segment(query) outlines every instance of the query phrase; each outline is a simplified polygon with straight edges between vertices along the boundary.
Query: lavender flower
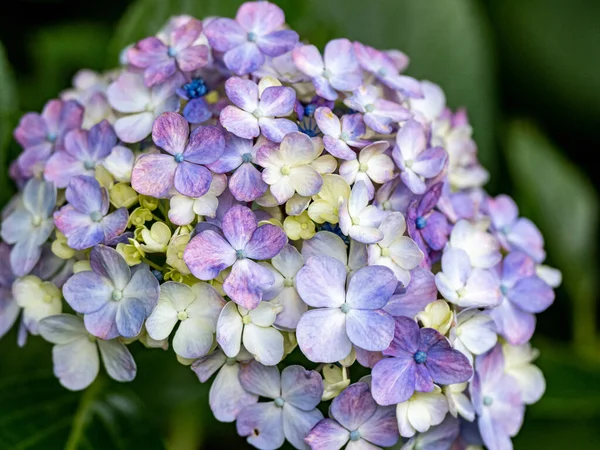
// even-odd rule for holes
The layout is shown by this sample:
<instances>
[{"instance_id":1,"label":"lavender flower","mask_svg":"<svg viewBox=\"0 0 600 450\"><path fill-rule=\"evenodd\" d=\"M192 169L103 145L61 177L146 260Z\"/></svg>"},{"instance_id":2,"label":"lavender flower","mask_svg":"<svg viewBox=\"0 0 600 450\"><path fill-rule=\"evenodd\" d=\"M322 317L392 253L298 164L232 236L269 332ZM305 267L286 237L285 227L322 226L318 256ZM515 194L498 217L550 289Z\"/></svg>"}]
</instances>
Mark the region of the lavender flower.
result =
<instances>
[{"instance_id":1,"label":"lavender flower","mask_svg":"<svg viewBox=\"0 0 600 450\"><path fill-rule=\"evenodd\" d=\"M339 168L339 174L351 185L358 181L363 181L367 188L369 195L369 199L373 199L375 192L375 187L373 183L382 184L390 180L394 177L394 164L391 158L385 153L389 146L389 143L385 141L377 141L363 148L360 152L357 159L353 159L342 163Z\"/></svg>"},{"instance_id":2,"label":"lavender flower","mask_svg":"<svg viewBox=\"0 0 600 450\"><path fill-rule=\"evenodd\" d=\"M46 182L31 178L26 184L21 199L16 207L2 221L0 233L3 240L9 244L14 244L10 253L10 265L15 275L23 276L29 273L39 260L43 245L50 236L55 227L51 216L56 204L56 189L53 183Z\"/></svg>"},{"instance_id":3,"label":"lavender flower","mask_svg":"<svg viewBox=\"0 0 600 450\"><path fill-rule=\"evenodd\" d=\"M58 100L51 100L45 106L41 114L33 113L28 113L23 116L14 132L14 136L18 143L25 149L18 159L18 167L22 176L28 178L43 173L46 162L55 150L64 150L64 141L67 133L81 126L83 115L83 109L80 104L73 100L66 101Z\"/></svg>"},{"instance_id":4,"label":"lavender flower","mask_svg":"<svg viewBox=\"0 0 600 450\"><path fill-rule=\"evenodd\" d=\"M236 205L230 208L222 219L222 227L223 235L213 230L206 230L201 232L190 241L184 253L184 259L192 274L201 280L212 280L223 270L232 265L231 273L227 277L223 285L224 292L235 302L246 309L255 309L261 301L264 291L273 285L275 280L271 272L253 261L269 259L277 255L286 243L287 239L282 229L270 224L266 224L260 227L254 214L249 208L240 205Z\"/></svg>"},{"instance_id":5,"label":"lavender flower","mask_svg":"<svg viewBox=\"0 0 600 450\"><path fill-rule=\"evenodd\" d=\"M329 256L334 258L341 262L347 270L350 275L363 267L367 266L367 249L365 245L354 240L351 240L348 246L340 236L329 231L318 231L310 240L304 241L301 254L305 261L314 256Z\"/></svg>"},{"instance_id":6,"label":"lavender flower","mask_svg":"<svg viewBox=\"0 0 600 450\"><path fill-rule=\"evenodd\" d=\"M220 116L220 122L224 128L237 136L247 139L258 137L261 133L268 139L275 142L281 142L285 135L298 129L296 124L290 120L282 118L288 116L292 113L296 95L294 89L278 85L269 85L263 80L259 86L252 81L236 77L226 80L225 87L226 94L235 106L231 105L224 108Z\"/></svg>"},{"instance_id":7,"label":"lavender flower","mask_svg":"<svg viewBox=\"0 0 600 450\"><path fill-rule=\"evenodd\" d=\"M299 346L308 359L315 362L334 362L344 359L350 352L353 344L364 349L373 351L384 350L392 340L394 323L392 317L382 310L396 288L397 282L393 273L389 268L378 266L368 266L357 271L351 278L346 289L347 272L345 266L338 260L329 256L316 256L308 259L305 265L296 275L296 284L298 292L303 301L314 308L303 315L297 326L297 338Z\"/></svg>"},{"instance_id":8,"label":"lavender flower","mask_svg":"<svg viewBox=\"0 0 600 450\"><path fill-rule=\"evenodd\" d=\"M154 123L152 130L153 141L168 154L146 154L139 158L133 169L132 176L132 187L141 194L160 198L168 197L173 188L182 195L197 198L207 193L210 187L212 177L210 172L204 165L214 162L222 155L225 147L225 142L222 131L214 126L199 126L190 133L189 124L182 116L176 113L167 112L162 114Z\"/></svg>"},{"instance_id":9,"label":"lavender flower","mask_svg":"<svg viewBox=\"0 0 600 450\"><path fill-rule=\"evenodd\" d=\"M191 72L204 66L208 61L208 46L196 44L202 31L202 21L191 19L170 32L169 39L165 42L156 37L149 37L142 40L127 51L127 58L130 64L144 70L144 79L146 86L151 87L163 82L174 75L178 69L184 72Z\"/></svg>"},{"instance_id":10,"label":"lavender flower","mask_svg":"<svg viewBox=\"0 0 600 450\"><path fill-rule=\"evenodd\" d=\"M327 107L320 107L315 110L314 116L319 128L324 135L323 142L326 150L331 154L337 158L345 160L356 160L356 153L351 147L361 148L369 144L369 141L361 139L366 132L366 128L361 114L351 114L342 116L341 120Z\"/></svg>"},{"instance_id":11,"label":"lavender flower","mask_svg":"<svg viewBox=\"0 0 600 450\"><path fill-rule=\"evenodd\" d=\"M389 314L395 317L404 316L414 318L419 312L423 311L428 304L436 300L438 292L435 283L435 277L428 269L417 267L410 272L410 282L406 286L401 283L399 283L394 294L384 308Z\"/></svg>"},{"instance_id":12,"label":"lavender flower","mask_svg":"<svg viewBox=\"0 0 600 450\"><path fill-rule=\"evenodd\" d=\"M282 29L285 21L284 14L280 8L271 2L256 1L258 2L247 2L241 5L234 20L226 18L219 18L212 21L205 27L205 33L212 48L220 52L225 52L223 59L227 68L238 75L251 73L259 69L265 63L265 56L276 57L288 52L293 49L299 39L297 33L291 30Z\"/></svg>"},{"instance_id":13,"label":"lavender flower","mask_svg":"<svg viewBox=\"0 0 600 450\"><path fill-rule=\"evenodd\" d=\"M85 175L79 175L71 179L65 195L69 203L54 213L54 221L57 227L67 238L67 242L72 249L79 250L84 250L98 244L109 242L121 234L127 227L129 216L126 208L120 208L109 214L108 192L100 184L96 179Z\"/></svg>"},{"instance_id":14,"label":"lavender flower","mask_svg":"<svg viewBox=\"0 0 600 450\"><path fill-rule=\"evenodd\" d=\"M242 436L247 436L248 442L258 448L267 449L275 449L280 447L286 438L296 449L306 449L305 438L313 426L323 418L322 414L316 407L319 403L324 390L322 378L317 372L306 370L302 367L297 365L288 366L280 373L276 367L266 367L254 361L241 367L239 378L242 385L246 391L274 401L256 403L247 407L239 413L236 424L238 433Z\"/></svg>"},{"instance_id":15,"label":"lavender flower","mask_svg":"<svg viewBox=\"0 0 600 450\"><path fill-rule=\"evenodd\" d=\"M365 244L372 244L380 241L383 237L383 233L378 228L388 214L373 205L368 205L369 201L368 189L363 181L358 181L353 187L349 199L344 201L340 207L339 216L339 220L340 228L345 235Z\"/></svg>"},{"instance_id":16,"label":"lavender flower","mask_svg":"<svg viewBox=\"0 0 600 450\"><path fill-rule=\"evenodd\" d=\"M144 321L152 312L159 298L159 284L156 278L144 264L138 265L131 269L119 253L112 248L97 244L90 253L91 270L75 273L64 285L63 294L68 304L77 312L84 315L85 328L92 334L102 339L111 339L121 336L129 338L136 337L140 333Z\"/></svg>"},{"instance_id":17,"label":"lavender flower","mask_svg":"<svg viewBox=\"0 0 600 450\"><path fill-rule=\"evenodd\" d=\"M64 143L64 150L57 150L48 160L45 168L44 175L46 180L54 182L58 188L66 188L71 178L78 175L94 176L96 167L111 153L117 142L116 134L108 121L104 120L92 127L89 131L77 129L71 131L66 135Z\"/></svg>"},{"instance_id":18,"label":"lavender flower","mask_svg":"<svg viewBox=\"0 0 600 450\"><path fill-rule=\"evenodd\" d=\"M301 71L310 77L317 94L325 99L333 101L339 97L336 91L353 91L359 87L362 81L362 76L351 42L346 39L336 39L329 42L325 47L323 58L318 49L313 45L305 45L295 48L292 53L294 62Z\"/></svg>"},{"instance_id":19,"label":"lavender flower","mask_svg":"<svg viewBox=\"0 0 600 450\"><path fill-rule=\"evenodd\" d=\"M45 318L40 322L39 327L40 334L48 341L55 344L52 351L54 368L54 373L62 385L68 389L75 391L84 389L90 385L98 375L100 363L98 355L98 349L108 375L115 380L123 382L131 381L135 378L137 369L132 356L124 344L115 339L109 340L97 339L88 333L81 318L68 314L60 314Z\"/></svg>"},{"instance_id":20,"label":"lavender flower","mask_svg":"<svg viewBox=\"0 0 600 450\"><path fill-rule=\"evenodd\" d=\"M460 433L460 422L455 418L450 416L446 416L442 423L429 429L423 433L419 433L412 437L404 445L400 450L416 450L420 449L435 450L445 450L451 448Z\"/></svg>"},{"instance_id":21,"label":"lavender flower","mask_svg":"<svg viewBox=\"0 0 600 450\"><path fill-rule=\"evenodd\" d=\"M393 340L388 348L383 351L384 355L391 356L378 362L373 368L372 374L373 378L372 390L374 399L381 405L391 405L401 403L409 399L415 391L420 392L431 392L434 388L434 383L445 384L452 384L466 381L471 378L473 371L466 357L456 350L452 349L447 339L435 330L428 328L420 329L414 320L404 317L397 317L395 321L395 330Z\"/></svg>"}]
</instances>

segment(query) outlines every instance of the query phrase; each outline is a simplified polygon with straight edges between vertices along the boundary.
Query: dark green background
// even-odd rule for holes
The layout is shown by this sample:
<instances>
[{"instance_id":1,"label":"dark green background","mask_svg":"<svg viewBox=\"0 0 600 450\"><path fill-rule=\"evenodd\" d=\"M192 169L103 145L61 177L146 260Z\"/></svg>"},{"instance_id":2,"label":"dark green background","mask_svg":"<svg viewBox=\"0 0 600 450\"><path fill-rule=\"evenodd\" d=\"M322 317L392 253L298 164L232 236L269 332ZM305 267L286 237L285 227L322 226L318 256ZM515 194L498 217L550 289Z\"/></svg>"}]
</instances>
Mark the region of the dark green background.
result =
<instances>
[{"instance_id":1,"label":"dark green background","mask_svg":"<svg viewBox=\"0 0 600 450\"><path fill-rule=\"evenodd\" d=\"M289 22L303 37L320 46L333 37L350 37L381 48L398 48L411 56L410 74L436 82L445 89L450 107L468 106L482 160L493 176L488 189L494 194L507 191L517 199L523 213L536 221L546 238L549 263L562 269L565 278L554 305L538 317L538 331L533 343L543 352L538 362L546 375L548 387L543 400L528 409L523 430L514 441L516 449L600 449L600 336L598 330L598 165L600 123L600 1L589 0L280 0ZM102 377L83 394L68 393L52 376L49 345L34 337L23 350L17 350L14 331L0 341L0 448L39 449L68 449L155 448L243 448L232 424L216 423L207 407L207 386L200 385L191 371L176 362L173 354L131 345L138 364L138 378L130 385L118 385ZM40 110L45 102L67 87L77 68L107 69L116 65L120 48L157 30L170 14L188 12L200 17L216 14L233 16L240 2L232 0L106 0L91 2L60 0L20 0L3 6L0 22L0 112L0 166L5 168L19 150L10 135L21 113ZM0 203L4 203L13 192L4 170L0 176Z\"/></svg>"}]
</instances>

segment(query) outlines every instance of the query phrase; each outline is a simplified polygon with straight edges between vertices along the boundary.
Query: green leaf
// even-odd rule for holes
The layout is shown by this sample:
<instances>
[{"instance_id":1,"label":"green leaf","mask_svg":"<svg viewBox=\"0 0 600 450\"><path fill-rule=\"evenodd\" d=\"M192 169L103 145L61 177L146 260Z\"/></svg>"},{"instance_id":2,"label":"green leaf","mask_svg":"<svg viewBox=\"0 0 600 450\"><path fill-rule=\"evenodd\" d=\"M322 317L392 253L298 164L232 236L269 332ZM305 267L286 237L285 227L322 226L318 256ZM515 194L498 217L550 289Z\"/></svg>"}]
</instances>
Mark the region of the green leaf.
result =
<instances>
[{"instance_id":1,"label":"green leaf","mask_svg":"<svg viewBox=\"0 0 600 450\"><path fill-rule=\"evenodd\" d=\"M18 109L18 102L16 85L11 68L6 58L4 48L0 42L0 207L7 201L10 196L12 190L8 175L9 151L9 145L12 135L12 131Z\"/></svg>"},{"instance_id":2,"label":"green leaf","mask_svg":"<svg viewBox=\"0 0 600 450\"><path fill-rule=\"evenodd\" d=\"M562 155L537 128L528 122L514 121L508 126L505 150L509 170L514 183L523 215L528 215L540 228L545 237L550 258L563 273L565 286L573 302L573 328L576 349L583 352L595 350L596 328L596 306L598 265L597 260L598 195L582 171Z\"/></svg>"}]
</instances>

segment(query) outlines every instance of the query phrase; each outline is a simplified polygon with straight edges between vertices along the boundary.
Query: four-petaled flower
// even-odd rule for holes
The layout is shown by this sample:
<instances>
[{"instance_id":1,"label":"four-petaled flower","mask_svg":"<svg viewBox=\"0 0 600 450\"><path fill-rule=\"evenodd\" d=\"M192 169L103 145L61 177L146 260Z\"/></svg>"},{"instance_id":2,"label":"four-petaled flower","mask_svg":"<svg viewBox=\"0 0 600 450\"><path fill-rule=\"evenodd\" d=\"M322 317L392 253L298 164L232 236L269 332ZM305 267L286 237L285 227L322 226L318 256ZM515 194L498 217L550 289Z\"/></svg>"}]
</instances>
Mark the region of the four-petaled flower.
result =
<instances>
[{"instance_id":1,"label":"four-petaled flower","mask_svg":"<svg viewBox=\"0 0 600 450\"><path fill-rule=\"evenodd\" d=\"M344 235L348 236L357 241L366 244L372 244L380 241L383 237L383 232L378 229L388 213L378 208L374 205L369 205L369 195L367 187L363 181L358 181L354 185L348 199L343 201L339 213L339 225Z\"/></svg>"},{"instance_id":2,"label":"four-petaled flower","mask_svg":"<svg viewBox=\"0 0 600 450\"><path fill-rule=\"evenodd\" d=\"M361 148L369 144L369 141L361 139L366 132L366 128L361 114L349 114L342 116L341 120L327 107L318 107L314 114L315 119L319 128L324 135L323 140L325 148L331 155L344 160L352 160L356 159L356 153L351 147Z\"/></svg>"},{"instance_id":3,"label":"four-petaled flower","mask_svg":"<svg viewBox=\"0 0 600 450\"><path fill-rule=\"evenodd\" d=\"M363 181L366 185L370 201L375 196L375 187L373 183L382 184L388 181L394 177L394 164L391 158L385 153L389 146L389 143L385 141L377 141L363 148L360 152L357 159L353 159L342 163L339 168L339 173L349 184L353 184L359 181Z\"/></svg>"}]
</instances>

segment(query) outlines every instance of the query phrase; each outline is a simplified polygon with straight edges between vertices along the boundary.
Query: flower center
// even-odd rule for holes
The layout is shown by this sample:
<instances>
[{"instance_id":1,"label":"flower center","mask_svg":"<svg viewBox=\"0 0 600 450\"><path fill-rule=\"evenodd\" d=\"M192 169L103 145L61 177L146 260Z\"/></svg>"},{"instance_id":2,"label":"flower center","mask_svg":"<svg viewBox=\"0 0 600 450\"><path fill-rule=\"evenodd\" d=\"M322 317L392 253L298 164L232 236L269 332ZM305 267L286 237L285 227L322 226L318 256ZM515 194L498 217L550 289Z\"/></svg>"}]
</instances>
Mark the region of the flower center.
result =
<instances>
[{"instance_id":1,"label":"flower center","mask_svg":"<svg viewBox=\"0 0 600 450\"><path fill-rule=\"evenodd\" d=\"M357 225L358 227L360 224L360 218L358 217L354 217L356 218L352 218L352 221L353 225Z\"/></svg>"},{"instance_id":2,"label":"flower center","mask_svg":"<svg viewBox=\"0 0 600 450\"><path fill-rule=\"evenodd\" d=\"M255 32L252 31L248 33L247 36L248 41L253 42L255 42L257 40L258 36Z\"/></svg>"},{"instance_id":3,"label":"flower center","mask_svg":"<svg viewBox=\"0 0 600 450\"><path fill-rule=\"evenodd\" d=\"M91 217L92 221L97 222L101 221L103 217L102 213L99 211L94 211L90 214L90 219Z\"/></svg>"},{"instance_id":4,"label":"flower center","mask_svg":"<svg viewBox=\"0 0 600 450\"><path fill-rule=\"evenodd\" d=\"M177 53L175 49L171 47L169 47L167 51L168 56L172 58L176 56L177 54Z\"/></svg>"},{"instance_id":5,"label":"flower center","mask_svg":"<svg viewBox=\"0 0 600 450\"><path fill-rule=\"evenodd\" d=\"M120 290L115 289L112 293L112 297L111 295L113 301L119 301L122 299L123 295L122 291Z\"/></svg>"},{"instance_id":6,"label":"flower center","mask_svg":"<svg viewBox=\"0 0 600 450\"><path fill-rule=\"evenodd\" d=\"M209 91L203 79L201 78L193 78L192 81L184 85L183 88L185 90L186 94L190 99L199 98L205 95Z\"/></svg>"},{"instance_id":7,"label":"flower center","mask_svg":"<svg viewBox=\"0 0 600 450\"><path fill-rule=\"evenodd\" d=\"M345 303L340 307L340 308L343 313L345 314L349 313L351 309L349 304Z\"/></svg>"},{"instance_id":8,"label":"flower center","mask_svg":"<svg viewBox=\"0 0 600 450\"><path fill-rule=\"evenodd\" d=\"M246 325L250 324L252 321L252 320L250 316L251 315L247 315L242 318L242 321L245 326Z\"/></svg>"},{"instance_id":9,"label":"flower center","mask_svg":"<svg viewBox=\"0 0 600 450\"><path fill-rule=\"evenodd\" d=\"M508 287L506 285L502 284L500 286L500 290L503 296L506 296L508 292Z\"/></svg>"},{"instance_id":10,"label":"flower center","mask_svg":"<svg viewBox=\"0 0 600 450\"><path fill-rule=\"evenodd\" d=\"M174 155L174 158L177 163L182 163L184 161L184 157L182 153L176 153L178 154Z\"/></svg>"},{"instance_id":11,"label":"flower center","mask_svg":"<svg viewBox=\"0 0 600 450\"><path fill-rule=\"evenodd\" d=\"M246 153L242 155L242 162L244 163L248 163L252 162L252 154L250 153Z\"/></svg>"},{"instance_id":12,"label":"flower center","mask_svg":"<svg viewBox=\"0 0 600 450\"><path fill-rule=\"evenodd\" d=\"M33 216L31 220L31 222L34 227L38 227L40 226L42 222L42 218L38 216Z\"/></svg>"},{"instance_id":13,"label":"flower center","mask_svg":"<svg viewBox=\"0 0 600 450\"><path fill-rule=\"evenodd\" d=\"M505 234L505 235L510 233L511 227L508 225L504 225L506 226L502 227L500 231L504 234Z\"/></svg>"},{"instance_id":14,"label":"flower center","mask_svg":"<svg viewBox=\"0 0 600 450\"><path fill-rule=\"evenodd\" d=\"M464 297L466 294L467 293L466 288L462 287L456 291L458 296L460 297Z\"/></svg>"},{"instance_id":15,"label":"flower center","mask_svg":"<svg viewBox=\"0 0 600 450\"><path fill-rule=\"evenodd\" d=\"M391 208L391 202L389 201L385 201L384 203L383 201L382 208L385 210L390 210Z\"/></svg>"},{"instance_id":16,"label":"flower center","mask_svg":"<svg viewBox=\"0 0 600 450\"><path fill-rule=\"evenodd\" d=\"M304 107L304 111L305 115L310 116L312 116L314 113L316 109L316 105L312 104L310 104Z\"/></svg>"},{"instance_id":17,"label":"flower center","mask_svg":"<svg viewBox=\"0 0 600 450\"><path fill-rule=\"evenodd\" d=\"M373 112L375 108L373 104L369 104L365 106L365 110L368 114L369 113Z\"/></svg>"},{"instance_id":18,"label":"flower center","mask_svg":"<svg viewBox=\"0 0 600 450\"><path fill-rule=\"evenodd\" d=\"M84 162L84 168L87 170L91 170L95 169L95 162L89 160Z\"/></svg>"},{"instance_id":19,"label":"flower center","mask_svg":"<svg viewBox=\"0 0 600 450\"><path fill-rule=\"evenodd\" d=\"M292 279L288 279L286 278L283 283L284 285L284 287L292 287L293 285L293 281Z\"/></svg>"},{"instance_id":20,"label":"flower center","mask_svg":"<svg viewBox=\"0 0 600 450\"><path fill-rule=\"evenodd\" d=\"M290 174L290 169L289 167L284 165L284 166L281 167L280 172L282 175L286 176Z\"/></svg>"},{"instance_id":21,"label":"flower center","mask_svg":"<svg viewBox=\"0 0 600 450\"><path fill-rule=\"evenodd\" d=\"M417 351L414 355L414 359L416 363L421 364L425 363L427 360L427 355L425 352L421 351Z\"/></svg>"},{"instance_id":22,"label":"flower center","mask_svg":"<svg viewBox=\"0 0 600 450\"><path fill-rule=\"evenodd\" d=\"M238 250L237 249L236 254L237 259L244 259L246 258L246 254L244 250Z\"/></svg>"},{"instance_id":23,"label":"flower center","mask_svg":"<svg viewBox=\"0 0 600 450\"><path fill-rule=\"evenodd\" d=\"M226 365L230 366L236 363L237 362L235 358L229 357L226 360Z\"/></svg>"},{"instance_id":24,"label":"flower center","mask_svg":"<svg viewBox=\"0 0 600 450\"><path fill-rule=\"evenodd\" d=\"M285 400L281 397L277 397L274 401L276 407L282 408L284 406L285 402Z\"/></svg>"},{"instance_id":25,"label":"flower center","mask_svg":"<svg viewBox=\"0 0 600 450\"><path fill-rule=\"evenodd\" d=\"M350 433L350 440L353 441L358 441L361 437L360 432L357 430L355 430Z\"/></svg>"},{"instance_id":26,"label":"flower center","mask_svg":"<svg viewBox=\"0 0 600 450\"><path fill-rule=\"evenodd\" d=\"M418 229L422 229L426 227L427 225L427 220L423 217L421 216L417 217L417 218L415 222L416 224L416 228Z\"/></svg>"},{"instance_id":27,"label":"flower center","mask_svg":"<svg viewBox=\"0 0 600 450\"><path fill-rule=\"evenodd\" d=\"M412 159L409 159L405 161L404 164L406 168L411 168L413 166L414 162Z\"/></svg>"},{"instance_id":28,"label":"flower center","mask_svg":"<svg viewBox=\"0 0 600 450\"><path fill-rule=\"evenodd\" d=\"M53 143L57 140L57 136L56 133L49 133L47 136L47 140L52 143Z\"/></svg>"},{"instance_id":29,"label":"flower center","mask_svg":"<svg viewBox=\"0 0 600 450\"><path fill-rule=\"evenodd\" d=\"M263 117L263 113L260 109L256 109L252 114L258 119L261 119L259 118Z\"/></svg>"},{"instance_id":30,"label":"flower center","mask_svg":"<svg viewBox=\"0 0 600 450\"><path fill-rule=\"evenodd\" d=\"M342 132L340 136L340 139L344 141L350 140L349 139L350 137L348 133L346 132Z\"/></svg>"},{"instance_id":31,"label":"flower center","mask_svg":"<svg viewBox=\"0 0 600 450\"><path fill-rule=\"evenodd\" d=\"M332 75L331 71L330 71L327 69L323 69L323 72L322 73L323 77L328 78Z\"/></svg>"},{"instance_id":32,"label":"flower center","mask_svg":"<svg viewBox=\"0 0 600 450\"><path fill-rule=\"evenodd\" d=\"M301 225L301 229L304 230L308 229L308 224L306 223L302 223Z\"/></svg>"},{"instance_id":33,"label":"flower center","mask_svg":"<svg viewBox=\"0 0 600 450\"><path fill-rule=\"evenodd\" d=\"M379 75L381 77L385 77L387 74L387 70L385 68L381 68L377 71L377 75Z\"/></svg>"},{"instance_id":34,"label":"flower center","mask_svg":"<svg viewBox=\"0 0 600 450\"><path fill-rule=\"evenodd\" d=\"M180 259L182 259L184 255L183 251L179 251L177 254L177 258Z\"/></svg>"},{"instance_id":35,"label":"flower center","mask_svg":"<svg viewBox=\"0 0 600 450\"><path fill-rule=\"evenodd\" d=\"M187 319L189 317L187 311L183 310L178 312L177 315L178 320L182 321Z\"/></svg>"},{"instance_id":36,"label":"flower center","mask_svg":"<svg viewBox=\"0 0 600 450\"><path fill-rule=\"evenodd\" d=\"M368 164L362 163L359 166L359 171L363 172L367 172L368 170Z\"/></svg>"},{"instance_id":37,"label":"flower center","mask_svg":"<svg viewBox=\"0 0 600 450\"><path fill-rule=\"evenodd\" d=\"M385 257L389 257L390 253L390 252L389 248L386 247L381 249L381 256Z\"/></svg>"},{"instance_id":38,"label":"flower center","mask_svg":"<svg viewBox=\"0 0 600 450\"><path fill-rule=\"evenodd\" d=\"M484 396L482 401L484 405L489 407L490 406L493 404L493 399L489 396Z\"/></svg>"}]
</instances>

